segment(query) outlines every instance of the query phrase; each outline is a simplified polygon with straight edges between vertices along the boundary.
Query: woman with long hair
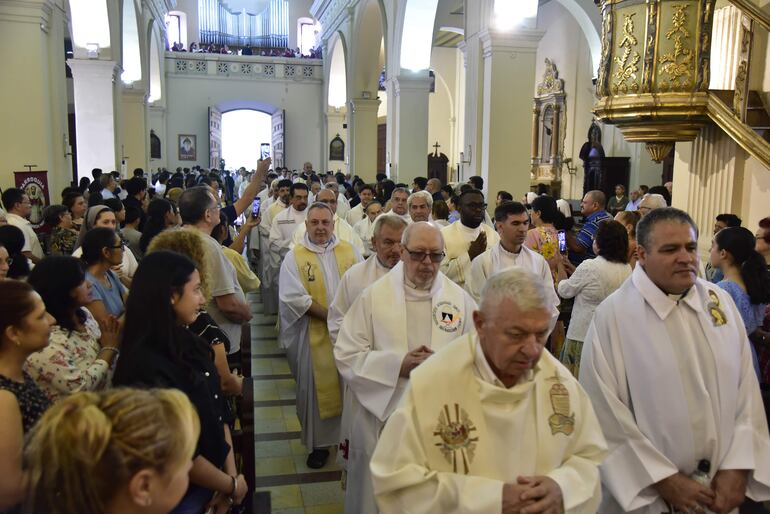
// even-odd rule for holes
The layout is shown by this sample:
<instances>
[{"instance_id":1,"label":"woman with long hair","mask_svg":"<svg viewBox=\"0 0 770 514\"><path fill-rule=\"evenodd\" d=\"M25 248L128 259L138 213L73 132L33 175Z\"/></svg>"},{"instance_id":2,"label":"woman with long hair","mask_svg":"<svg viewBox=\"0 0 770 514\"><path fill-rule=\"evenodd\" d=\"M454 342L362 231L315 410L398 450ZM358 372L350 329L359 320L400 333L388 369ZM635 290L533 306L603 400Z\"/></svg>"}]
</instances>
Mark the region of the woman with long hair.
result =
<instances>
[{"instance_id":1,"label":"woman with long hair","mask_svg":"<svg viewBox=\"0 0 770 514\"><path fill-rule=\"evenodd\" d=\"M187 326L192 332L205 340L213 350L215 363L220 379L220 385L224 393L230 395L241 395L242 389L243 377L231 371L226 358L230 348L230 342L228 337L206 311L202 307L195 321ZM207 280L208 272L204 243L200 232L189 230L168 230L158 235L151 243L148 249L148 253L160 251L172 251L185 256L192 260L200 274L201 290L205 298L209 298L209 292Z\"/></svg>"},{"instance_id":2,"label":"woman with long hair","mask_svg":"<svg viewBox=\"0 0 770 514\"><path fill-rule=\"evenodd\" d=\"M25 454L30 480L29 490L25 504L26 512L32 514L167 514L178 504L188 487L191 461L200 432L200 422L192 404L182 392L174 390L142 390L123 388L99 393L77 393L59 402L46 412L34 430Z\"/></svg>"},{"instance_id":3,"label":"woman with long hair","mask_svg":"<svg viewBox=\"0 0 770 514\"><path fill-rule=\"evenodd\" d=\"M110 317L107 325L100 328L90 311L84 307L93 301L91 295L92 285L86 279L82 261L70 256L55 256L44 259L32 271L28 280L42 298L48 311L56 320L56 325L52 328L48 346L27 358L24 368L53 402L77 391L93 391L103 389L108 386L109 372L119 353L119 325L116 318Z\"/></svg>"},{"instance_id":4,"label":"woman with long hair","mask_svg":"<svg viewBox=\"0 0 770 514\"><path fill-rule=\"evenodd\" d=\"M620 223L626 228L629 238L629 263L633 269L637 263L638 257L637 252L636 227L642 216L639 211L620 211L615 215L614 219Z\"/></svg>"},{"instance_id":5,"label":"woman with long hair","mask_svg":"<svg viewBox=\"0 0 770 514\"><path fill-rule=\"evenodd\" d=\"M211 349L205 341L191 332L187 326L195 321L205 301L201 288L200 274L191 260L175 252L159 251L145 256L138 270L127 306L122 358L118 361L114 378L114 385L138 387L160 387L175 388L184 392L196 408L201 422L201 429L190 475L190 485L181 502L173 512L178 513L200 513L212 502L218 510L230 500L239 505L248 491L244 477L236 471L225 403Z\"/></svg>"},{"instance_id":6,"label":"woman with long hair","mask_svg":"<svg viewBox=\"0 0 770 514\"><path fill-rule=\"evenodd\" d=\"M125 310L125 295L127 291L114 272L112 268L121 262L125 248L123 242L114 230L106 227L97 227L87 233L82 245L82 259L86 266L86 280L92 285L91 300L86 306L100 326L107 326L111 321L111 317L120 318Z\"/></svg>"},{"instance_id":7,"label":"woman with long hair","mask_svg":"<svg viewBox=\"0 0 770 514\"><path fill-rule=\"evenodd\" d=\"M11 225L0 226L0 246L4 247L8 254L7 262L9 266L5 278L16 279L24 279L28 276L30 271L29 260L22 252L24 245L24 234L18 227Z\"/></svg>"},{"instance_id":8,"label":"woman with long hair","mask_svg":"<svg viewBox=\"0 0 770 514\"><path fill-rule=\"evenodd\" d=\"M23 501L27 478L21 462L24 439L49 405L49 400L27 373L23 371L23 364L29 355L47 346L51 326L56 321L46 310L43 301L29 284L14 280L0 281L0 435L0 513L14 508Z\"/></svg>"},{"instance_id":9,"label":"woman with long hair","mask_svg":"<svg viewBox=\"0 0 770 514\"><path fill-rule=\"evenodd\" d=\"M752 350L759 379L762 384L770 384L770 358L766 344L766 333L762 329L767 306L770 302L770 277L764 257L755 249L756 237L745 227L729 227L721 230L714 235L710 256L710 265L723 271L724 279L716 284L728 292L733 299L741 315L747 335L754 343Z\"/></svg>"},{"instance_id":10,"label":"woman with long hair","mask_svg":"<svg viewBox=\"0 0 770 514\"><path fill-rule=\"evenodd\" d=\"M625 227L612 219L599 223L594 239L593 247L596 258L586 260L579 264L569 279L561 279L557 284L557 292L561 298L575 298L571 319L566 336L567 338L560 356L561 362L578 378L583 343L595 310L601 302L621 286L631 273L631 268L628 263L628 235Z\"/></svg>"},{"instance_id":11,"label":"woman with long hair","mask_svg":"<svg viewBox=\"0 0 770 514\"><path fill-rule=\"evenodd\" d=\"M173 204L169 201L161 198L157 198L150 201L147 210L147 216L140 240L140 248L143 253L146 253L151 240L161 232L176 225L177 219Z\"/></svg>"}]
</instances>

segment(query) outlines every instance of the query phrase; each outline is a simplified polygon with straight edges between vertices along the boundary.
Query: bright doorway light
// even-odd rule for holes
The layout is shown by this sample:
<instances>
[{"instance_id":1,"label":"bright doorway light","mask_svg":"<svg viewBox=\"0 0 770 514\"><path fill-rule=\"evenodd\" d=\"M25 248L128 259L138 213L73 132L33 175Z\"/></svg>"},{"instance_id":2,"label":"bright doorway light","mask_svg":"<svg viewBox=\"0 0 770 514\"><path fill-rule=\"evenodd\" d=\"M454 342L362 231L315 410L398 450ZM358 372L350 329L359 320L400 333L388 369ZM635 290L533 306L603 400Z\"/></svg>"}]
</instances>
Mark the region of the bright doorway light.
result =
<instances>
[{"instance_id":1,"label":"bright doorway light","mask_svg":"<svg viewBox=\"0 0 770 514\"><path fill-rule=\"evenodd\" d=\"M537 16L538 8L538 0L495 0L494 9L494 23L497 29L504 31L512 30L526 20Z\"/></svg>"},{"instance_id":2,"label":"bright doorway light","mask_svg":"<svg viewBox=\"0 0 770 514\"><path fill-rule=\"evenodd\" d=\"M221 134L222 142L222 157L225 161L227 169L236 169L243 167L249 170L256 169L257 163L260 158L260 145L264 143L271 144L272 124L271 115L258 111L246 109L242 109L222 113L222 120Z\"/></svg>"}]
</instances>

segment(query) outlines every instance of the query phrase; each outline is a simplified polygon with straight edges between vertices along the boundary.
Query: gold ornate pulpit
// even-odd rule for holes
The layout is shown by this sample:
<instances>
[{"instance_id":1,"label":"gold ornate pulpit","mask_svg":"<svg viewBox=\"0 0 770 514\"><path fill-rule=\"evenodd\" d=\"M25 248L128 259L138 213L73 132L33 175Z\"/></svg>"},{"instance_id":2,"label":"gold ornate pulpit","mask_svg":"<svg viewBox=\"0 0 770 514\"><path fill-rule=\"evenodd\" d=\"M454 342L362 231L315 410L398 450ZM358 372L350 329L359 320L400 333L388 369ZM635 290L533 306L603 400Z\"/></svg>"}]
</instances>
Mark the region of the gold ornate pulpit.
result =
<instances>
[{"instance_id":1,"label":"gold ornate pulpit","mask_svg":"<svg viewBox=\"0 0 770 514\"><path fill-rule=\"evenodd\" d=\"M629 142L644 142L653 159L659 162L668 154L676 141L693 141L707 121L707 114L712 16L715 0L602 0L601 9L603 18L602 37L602 54L597 85L598 102L593 111L602 122L616 125Z\"/></svg>"}]
</instances>

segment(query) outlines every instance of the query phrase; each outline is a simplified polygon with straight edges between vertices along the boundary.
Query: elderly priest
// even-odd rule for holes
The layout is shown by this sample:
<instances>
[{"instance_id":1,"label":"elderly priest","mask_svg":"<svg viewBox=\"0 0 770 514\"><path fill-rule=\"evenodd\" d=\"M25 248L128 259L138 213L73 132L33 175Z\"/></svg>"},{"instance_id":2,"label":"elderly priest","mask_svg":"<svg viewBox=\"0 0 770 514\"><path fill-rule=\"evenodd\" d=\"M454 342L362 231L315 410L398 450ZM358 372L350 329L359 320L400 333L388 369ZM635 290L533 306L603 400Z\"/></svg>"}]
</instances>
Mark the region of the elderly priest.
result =
<instances>
[{"instance_id":1,"label":"elderly priest","mask_svg":"<svg viewBox=\"0 0 770 514\"><path fill-rule=\"evenodd\" d=\"M353 396L350 411L344 416L351 419L347 489L345 497L345 512L368 514L377 512L369 470L369 463L383 425L397 405L413 370L429 359L433 353L461 335L472 330L471 317L476 305L468 294L439 271L439 264L443 256L443 242L439 229L426 222L411 223L404 231L400 246L401 262L361 294L346 314L334 348L334 353L338 368Z\"/></svg>"},{"instance_id":2,"label":"elderly priest","mask_svg":"<svg viewBox=\"0 0 770 514\"><path fill-rule=\"evenodd\" d=\"M606 444L588 396L564 366L544 349L549 331L552 304L549 292L537 274L514 267L490 277L482 291L480 309L472 314L477 334L467 334L455 340L413 371L405 395L383 430L371 462L374 490L381 512L440 513L519 513L524 514L595 513L601 498L598 467L606 451Z\"/></svg>"},{"instance_id":3,"label":"elderly priest","mask_svg":"<svg viewBox=\"0 0 770 514\"><path fill-rule=\"evenodd\" d=\"M659 208L648 213L637 226L638 262L630 279L597 308L587 334L582 355L580 379L595 406L611 450L601 470L605 493L600 512L654 514L665 512L701 513L707 510L719 514L737 512L746 495L757 501L770 500L770 442L762 400L741 315L727 292L697 277L699 260L697 227L688 214L675 208Z\"/></svg>"},{"instance_id":4,"label":"elderly priest","mask_svg":"<svg viewBox=\"0 0 770 514\"><path fill-rule=\"evenodd\" d=\"M328 308L334 297L341 278L350 267L361 261L361 257L349 243L337 240L334 234L333 212L326 204L315 203L308 210L306 222L307 230L303 241L288 252L281 267L279 289L280 342L286 350L289 363L297 383L297 412L301 427L301 439L310 453L307 462L308 467L317 469L324 466L328 457L328 448L339 443L340 418L342 411L342 390L335 366L327 324Z\"/></svg>"}]
</instances>

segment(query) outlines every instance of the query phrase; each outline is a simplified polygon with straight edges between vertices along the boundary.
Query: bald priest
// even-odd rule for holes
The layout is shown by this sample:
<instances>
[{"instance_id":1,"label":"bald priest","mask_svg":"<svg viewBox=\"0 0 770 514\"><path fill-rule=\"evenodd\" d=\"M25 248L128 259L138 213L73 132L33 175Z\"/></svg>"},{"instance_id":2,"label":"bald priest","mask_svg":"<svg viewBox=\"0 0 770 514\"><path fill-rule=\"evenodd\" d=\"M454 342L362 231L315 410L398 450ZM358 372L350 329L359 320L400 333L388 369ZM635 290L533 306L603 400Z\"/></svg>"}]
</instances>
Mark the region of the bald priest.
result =
<instances>
[{"instance_id":1,"label":"bald priest","mask_svg":"<svg viewBox=\"0 0 770 514\"><path fill-rule=\"evenodd\" d=\"M608 450L590 400L575 378L544 348L549 332L552 301L541 279L530 271L515 267L492 276L482 290L480 309L472 313L476 332L459 337L414 370L402 401L385 426L371 461L374 493L381 512L438 513L595 514L602 498L598 468Z\"/></svg>"}]
</instances>

